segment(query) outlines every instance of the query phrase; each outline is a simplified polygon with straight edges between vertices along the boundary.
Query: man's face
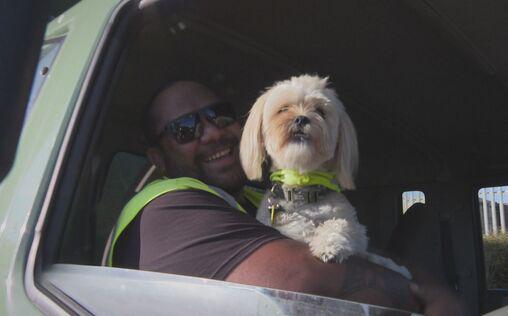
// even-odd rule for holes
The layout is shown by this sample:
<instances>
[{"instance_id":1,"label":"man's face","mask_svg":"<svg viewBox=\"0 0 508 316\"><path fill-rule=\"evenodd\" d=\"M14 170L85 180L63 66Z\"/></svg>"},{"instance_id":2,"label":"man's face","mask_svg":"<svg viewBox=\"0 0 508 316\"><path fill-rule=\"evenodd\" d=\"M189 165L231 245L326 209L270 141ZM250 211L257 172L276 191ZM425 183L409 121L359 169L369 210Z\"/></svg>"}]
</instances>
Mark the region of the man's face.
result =
<instances>
[{"instance_id":1,"label":"man's face","mask_svg":"<svg viewBox=\"0 0 508 316\"><path fill-rule=\"evenodd\" d=\"M239 143L241 135L241 127L237 121L232 124L222 128L217 127L200 114L200 136L189 142L182 144L178 143L174 137L169 132L163 133L159 140L159 152L162 156L166 175L170 177L179 177L184 176L197 178L208 184L220 187L229 191L235 191L242 187L246 179L239 158ZM159 134L164 130L164 125L171 121L184 115L201 109L220 100L215 94L203 86L192 82L178 82L162 92L155 100L155 106L157 111L156 130Z\"/></svg>"}]
</instances>

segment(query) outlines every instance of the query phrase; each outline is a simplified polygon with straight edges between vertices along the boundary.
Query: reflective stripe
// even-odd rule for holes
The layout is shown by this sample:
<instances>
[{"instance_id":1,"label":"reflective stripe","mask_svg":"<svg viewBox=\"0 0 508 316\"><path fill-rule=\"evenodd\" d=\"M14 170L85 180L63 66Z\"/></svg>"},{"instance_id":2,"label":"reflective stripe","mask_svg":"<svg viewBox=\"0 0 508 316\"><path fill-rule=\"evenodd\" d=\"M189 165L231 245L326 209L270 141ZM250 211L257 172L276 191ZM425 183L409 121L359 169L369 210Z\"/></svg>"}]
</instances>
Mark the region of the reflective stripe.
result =
<instances>
[{"instance_id":1,"label":"reflective stripe","mask_svg":"<svg viewBox=\"0 0 508 316\"><path fill-rule=\"evenodd\" d=\"M242 206L234 199L235 198L225 191L217 187L209 185L211 186L208 187L213 190L228 203L231 207L236 208L246 213Z\"/></svg>"},{"instance_id":2,"label":"reflective stripe","mask_svg":"<svg viewBox=\"0 0 508 316\"><path fill-rule=\"evenodd\" d=\"M264 196L264 190L257 188L249 186L245 186L243 192L244 197L251 203L258 208Z\"/></svg>"},{"instance_id":3,"label":"reflective stripe","mask_svg":"<svg viewBox=\"0 0 508 316\"><path fill-rule=\"evenodd\" d=\"M112 267L112 262L114 249L119 236L134 219L141 210L149 203L156 198L166 193L178 190L193 189L202 190L210 193L222 198L227 201L232 199L232 197L224 191L218 192L199 180L193 178L181 177L182 178L168 179L161 179L153 181L131 199L123 209L116 224L111 245L108 251L108 256L107 265ZM233 198L234 206L228 202L231 206L237 208L240 212L247 213Z\"/></svg>"}]
</instances>

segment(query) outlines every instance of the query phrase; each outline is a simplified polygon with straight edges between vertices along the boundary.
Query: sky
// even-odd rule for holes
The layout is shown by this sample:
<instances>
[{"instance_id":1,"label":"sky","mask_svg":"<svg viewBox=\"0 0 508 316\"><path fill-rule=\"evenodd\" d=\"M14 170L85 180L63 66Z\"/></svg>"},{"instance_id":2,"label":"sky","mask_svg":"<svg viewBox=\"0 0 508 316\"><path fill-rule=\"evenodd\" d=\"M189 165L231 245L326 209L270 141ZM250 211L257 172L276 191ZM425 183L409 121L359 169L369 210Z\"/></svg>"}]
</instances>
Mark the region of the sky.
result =
<instances>
[{"instance_id":1,"label":"sky","mask_svg":"<svg viewBox=\"0 0 508 316\"><path fill-rule=\"evenodd\" d=\"M494 191L495 200L496 202L500 202L501 198L501 194L500 193L502 189L503 195L503 200L504 204L508 204L508 186L501 186L499 187L493 187ZM490 188L491 187L487 188L487 194L486 198L488 201L492 200ZM483 198L483 197L485 193L485 189L482 189L478 191L478 195L480 199Z\"/></svg>"}]
</instances>

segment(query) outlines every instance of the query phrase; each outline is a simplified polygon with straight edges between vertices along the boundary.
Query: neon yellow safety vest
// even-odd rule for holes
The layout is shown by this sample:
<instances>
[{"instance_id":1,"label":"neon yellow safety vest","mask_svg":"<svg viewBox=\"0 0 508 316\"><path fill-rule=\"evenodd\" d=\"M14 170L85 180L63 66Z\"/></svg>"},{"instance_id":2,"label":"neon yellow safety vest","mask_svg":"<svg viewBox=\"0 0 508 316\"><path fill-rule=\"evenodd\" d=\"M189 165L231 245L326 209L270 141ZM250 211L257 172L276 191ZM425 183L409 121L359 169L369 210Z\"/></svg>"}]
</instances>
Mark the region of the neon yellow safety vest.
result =
<instances>
[{"instance_id":1,"label":"neon yellow safety vest","mask_svg":"<svg viewBox=\"0 0 508 316\"><path fill-rule=\"evenodd\" d=\"M232 205L230 197L225 196L227 193L222 192L196 179L187 177L170 179L162 179L156 180L147 185L128 202L121 212L114 230L111 244L109 248L107 260L107 266L112 266L114 249L118 238L144 207L154 199L166 193L173 191L191 189L202 190L208 192L224 199L229 204L237 209L242 213L246 213L242 206L237 202L233 200L235 205ZM246 186L244 189L244 195L247 200L257 207L263 196L263 191Z\"/></svg>"}]
</instances>

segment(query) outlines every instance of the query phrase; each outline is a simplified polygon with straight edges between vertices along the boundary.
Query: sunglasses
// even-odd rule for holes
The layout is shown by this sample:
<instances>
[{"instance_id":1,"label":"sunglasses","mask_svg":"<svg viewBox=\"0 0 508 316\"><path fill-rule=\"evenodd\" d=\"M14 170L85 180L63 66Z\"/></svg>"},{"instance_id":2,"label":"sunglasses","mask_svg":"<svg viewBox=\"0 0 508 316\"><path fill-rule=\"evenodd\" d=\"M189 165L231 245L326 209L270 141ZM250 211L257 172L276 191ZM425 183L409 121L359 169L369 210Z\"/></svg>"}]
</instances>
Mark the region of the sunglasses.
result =
<instances>
[{"instance_id":1,"label":"sunglasses","mask_svg":"<svg viewBox=\"0 0 508 316\"><path fill-rule=\"evenodd\" d=\"M236 122L236 116L230 103L223 101L219 101L197 111L186 114L178 118L168 122L164 127L164 131L159 134L159 138L165 133L169 133L179 144L183 144L191 142L197 139L201 136L202 128L200 129L201 119L203 117L209 122L219 128L223 128Z\"/></svg>"}]
</instances>

